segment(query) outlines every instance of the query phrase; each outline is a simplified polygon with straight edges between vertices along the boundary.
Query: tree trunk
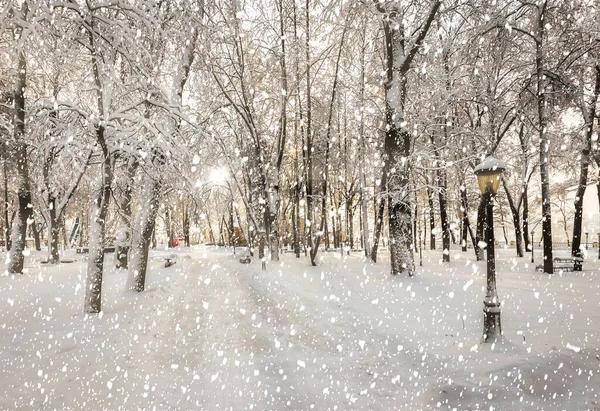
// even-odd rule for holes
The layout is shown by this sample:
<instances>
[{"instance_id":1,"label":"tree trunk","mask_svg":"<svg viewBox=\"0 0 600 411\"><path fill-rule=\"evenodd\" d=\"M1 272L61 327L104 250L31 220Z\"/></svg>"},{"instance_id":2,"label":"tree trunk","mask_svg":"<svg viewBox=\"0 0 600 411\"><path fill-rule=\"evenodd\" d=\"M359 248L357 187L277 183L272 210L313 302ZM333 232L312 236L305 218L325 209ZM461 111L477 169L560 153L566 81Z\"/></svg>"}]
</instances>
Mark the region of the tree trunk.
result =
<instances>
[{"instance_id":1,"label":"tree trunk","mask_svg":"<svg viewBox=\"0 0 600 411\"><path fill-rule=\"evenodd\" d=\"M430 243L430 250L435 250L436 248L435 222L434 205L434 196L433 191L431 187L427 181L427 190L426 188L428 198L429 212L429 221Z\"/></svg>"},{"instance_id":2,"label":"tree trunk","mask_svg":"<svg viewBox=\"0 0 600 411\"><path fill-rule=\"evenodd\" d=\"M266 237L266 232L262 231L258 233L259 237L258 241L259 243L259 251L258 258L262 259L265 258Z\"/></svg>"},{"instance_id":3,"label":"tree trunk","mask_svg":"<svg viewBox=\"0 0 600 411\"><path fill-rule=\"evenodd\" d=\"M405 114L405 107L407 76L413 60L430 28L436 14L441 5L441 0L433 3L427 16L421 23L415 39L410 48L406 48L408 38L405 34L403 6L397 2L385 2L377 7L387 14L384 24L385 54L387 64L385 90L386 131L384 146L386 165L388 172L387 184L388 194L388 214L390 237L391 271L393 275L405 272L410 276L415 273L412 238L412 229L410 185L409 177L411 173L410 153L411 145L411 133L406 129Z\"/></svg>"},{"instance_id":4,"label":"tree trunk","mask_svg":"<svg viewBox=\"0 0 600 411\"><path fill-rule=\"evenodd\" d=\"M49 208L48 234L49 236L48 246L49 248L49 263L54 264L59 263L59 249L58 251L60 228L60 224L59 219L56 212L56 199L51 196L48 202Z\"/></svg>"},{"instance_id":5,"label":"tree trunk","mask_svg":"<svg viewBox=\"0 0 600 411\"><path fill-rule=\"evenodd\" d=\"M112 178L112 163L104 135L105 130L103 125L99 125L96 129L96 138L102 149L103 162L102 167L101 183L94 200L92 215L90 239L89 256L87 271L86 291L84 311L87 313L98 313L102 310L101 301L101 296L104 260L104 251L105 229L110 199Z\"/></svg>"},{"instance_id":6,"label":"tree trunk","mask_svg":"<svg viewBox=\"0 0 600 411\"><path fill-rule=\"evenodd\" d=\"M445 170L438 169L438 197L440 209L440 216L442 232L443 262L450 262L450 232L447 211L447 203L446 174Z\"/></svg>"},{"instance_id":7,"label":"tree trunk","mask_svg":"<svg viewBox=\"0 0 600 411\"><path fill-rule=\"evenodd\" d=\"M354 227L353 223L354 215L354 210L351 206L349 213L350 220L349 227L349 234L348 232L349 238L349 242L350 250L354 249L355 248L354 239Z\"/></svg>"},{"instance_id":8,"label":"tree trunk","mask_svg":"<svg viewBox=\"0 0 600 411\"><path fill-rule=\"evenodd\" d=\"M121 200L120 207L120 219L121 227L116 239L116 247L115 251L116 259L116 268L128 269L128 258L131 241L132 213L133 185L138 163L135 157L131 156L128 161L126 181Z\"/></svg>"},{"instance_id":9,"label":"tree trunk","mask_svg":"<svg viewBox=\"0 0 600 411\"><path fill-rule=\"evenodd\" d=\"M306 166L306 154L304 150L304 126L301 95L301 81L296 81L296 105L294 127L294 157L295 185L294 190L296 211L295 212L296 221L295 224L296 230L294 234L294 245L296 258L300 258L300 244L303 244L306 252L306 236L307 232L305 223L304 228L304 240L300 233L300 201L301 193L300 176L298 141L298 127L300 127L300 132L302 143L302 149L304 166ZM292 2L294 38L295 42L299 42L297 27L296 1ZM295 59L295 67L296 77L300 79L300 73L299 58ZM308 218L305 212L305 221ZM304 169L305 177L307 175ZM305 211L306 209L306 201L305 203ZM307 50L307 56L309 55Z\"/></svg>"},{"instance_id":10,"label":"tree trunk","mask_svg":"<svg viewBox=\"0 0 600 411\"><path fill-rule=\"evenodd\" d=\"M516 244L516 250L518 258L524 256L521 226L520 216L519 211L516 206L506 184L504 178L502 181L505 191L511 212L512 216L513 224L515 232Z\"/></svg>"},{"instance_id":11,"label":"tree trunk","mask_svg":"<svg viewBox=\"0 0 600 411\"><path fill-rule=\"evenodd\" d=\"M596 75L595 82L594 97L589 107L582 106L581 108L585 123L585 145L581 153L580 168L578 184L577 190L575 195L573 232L572 251L573 256L580 252L581 244L582 225L583 215L583 200L587 186L588 174L590 159L590 154L592 147L592 140L594 121L596 114L596 105L600 91L600 64L596 68Z\"/></svg>"},{"instance_id":12,"label":"tree trunk","mask_svg":"<svg viewBox=\"0 0 600 411\"><path fill-rule=\"evenodd\" d=\"M269 247L271 255L270 257L271 261L279 261L279 251L280 247L279 230L278 212L279 206L279 190L278 183L276 183L277 187L274 191L274 195L276 198L273 203L273 208L270 207L269 217L270 221L268 228Z\"/></svg>"},{"instance_id":13,"label":"tree trunk","mask_svg":"<svg viewBox=\"0 0 600 411\"><path fill-rule=\"evenodd\" d=\"M159 206L159 198L161 187L161 182L146 176L143 188L140 197L143 202L136 219L131 250L130 251L130 263L128 281L128 289L140 292L144 291L150 243L152 241L156 218Z\"/></svg>"},{"instance_id":14,"label":"tree trunk","mask_svg":"<svg viewBox=\"0 0 600 411\"><path fill-rule=\"evenodd\" d=\"M235 239L234 215L234 212L233 197L229 208L229 231L228 229L229 245L230 247L234 247L237 245Z\"/></svg>"},{"instance_id":15,"label":"tree trunk","mask_svg":"<svg viewBox=\"0 0 600 411\"><path fill-rule=\"evenodd\" d=\"M335 213L331 215L331 222L333 238L333 248L337 248L336 249L339 247L338 235L336 223L336 215Z\"/></svg>"},{"instance_id":16,"label":"tree trunk","mask_svg":"<svg viewBox=\"0 0 600 411\"><path fill-rule=\"evenodd\" d=\"M506 229L505 220L505 216L504 209L503 207L499 205L499 209L501 220L502 229L505 242L505 246L507 246L509 245L508 234Z\"/></svg>"},{"instance_id":17,"label":"tree trunk","mask_svg":"<svg viewBox=\"0 0 600 411\"><path fill-rule=\"evenodd\" d=\"M523 201L522 222L523 230L524 246L526 251L530 251L532 246L533 238L530 239L529 234L528 208L528 188L526 184L522 193L523 197Z\"/></svg>"},{"instance_id":18,"label":"tree trunk","mask_svg":"<svg viewBox=\"0 0 600 411\"><path fill-rule=\"evenodd\" d=\"M364 109L365 73L366 37L366 22L363 26L362 39L361 64L360 91L360 103L361 107L360 114L359 137L359 163L360 185L360 194L361 218L362 246L364 249L365 257L370 258L371 251L369 242L367 196L366 191L365 160L365 155L366 147L364 133L365 124L364 117Z\"/></svg>"},{"instance_id":19,"label":"tree trunk","mask_svg":"<svg viewBox=\"0 0 600 411\"><path fill-rule=\"evenodd\" d=\"M406 77L399 77L395 72L386 89L386 120L387 128L385 136L385 150L386 160L389 165L387 186L388 192L388 218L390 237L390 250L391 270L392 276L405 272L411 277L414 273L414 258L412 250L412 224L410 186L409 182L410 168L409 159L410 143L410 133L404 129L404 101L406 94ZM404 53L401 45L404 35L402 30L387 26L386 37L389 37L388 50L388 58L397 59Z\"/></svg>"},{"instance_id":20,"label":"tree trunk","mask_svg":"<svg viewBox=\"0 0 600 411\"><path fill-rule=\"evenodd\" d=\"M463 192L465 189L461 182L460 198L461 202L461 210L463 214L461 224L461 250L466 253L468 249L467 245L468 233L468 216L466 210L465 202L463 198Z\"/></svg>"},{"instance_id":21,"label":"tree trunk","mask_svg":"<svg viewBox=\"0 0 600 411\"><path fill-rule=\"evenodd\" d=\"M8 174L6 165L7 159L6 161L6 157L3 161L4 190L4 230L5 246L5 250L8 251L11 247L11 239L10 241L11 233L11 226L9 218L9 214L8 207L9 209L8 190Z\"/></svg>"},{"instance_id":22,"label":"tree trunk","mask_svg":"<svg viewBox=\"0 0 600 411\"><path fill-rule=\"evenodd\" d=\"M165 208L165 227L167 238L167 248L173 248L174 244L174 236L172 228L172 212L170 206L167 205Z\"/></svg>"},{"instance_id":23,"label":"tree trunk","mask_svg":"<svg viewBox=\"0 0 600 411\"><path fill-rule=\"evenodd\" d=\"M470 234L471 238L474 248L477 248L476 240L473 234L468 214L468 198L466 188L464 181L461 182L460 193L461 206L463 213L463 222L462 245L462 251L467 252L467 242L468 234Z\"/></svg>"},{"instance_id":24,"label":"tree trunk","mask_svg":"<svg viewBox=\"0 0 600 411\"><path fill-rule=\"evenodd\" d=\"M34 238L34 242L35 250L37 251L41 251L40 230L38 230L36 221L34 221L31 227L33 232Z\"/></svg>"},{"instance_id":25,"label":"tree trunk","mask_svg":"<svg viewBox=\"0 0 600 411\"><path fill-rule=\"evenodd\" d=\"M415 190L415 205L413 217L413 243L416 245L420 244L419 243L417 238L418 228L418 221L419 215L418 204L418 200L417 195ZM415 249L416 251L416 247L415 245Z\"/></svg>"},{"instance_id":26,"label":"tree trunk","mask_svg":"<svg viewBox=\"0 0 600 411\"><path fill-rule=\"evenodd\" d=\"M79 247L83 247L84 239L84 234L88 235L87 234L85 230L85 227L88 226L88 220L86 217L85 222L82 216L81 221L81 226L78 244Z\"/></svg>"},{"instance_id":27,"label":"tree trunk","mask_svg":"<svg viewBox=\"0 0 600 411\"><path fill-rule=\"evenodd\" d=\"M536 55L535 59L537 74L537 99L539 136L540 146L539 150L540 156L540 169L542 204L542 220L544 260L543 263L544 273L553 274L552 223L551 206L551 194L549 181L550 177L549 170L549 139L547 131L548 120L547 115L546 87L547 83L544 62L544 55L543 44L545 33L545 17L547 6L547 1L545 0L538 6L536 48Z\"/></svg>"},{"instance_id":28,"label":"tree trunk","mask_svg":"<svg viewBox=\"0 0 600 411\"><path fill-rule=\"evenodd\" d=\"M312 124L311 76L310 71L311 66L310 55L310 1L306 0L305 5L306 27L305 53L306 55L306 100L307 104L306 119L306 143L303 147L303 155L305 164L306 182L306 217L307 229L305 233L307 242L307 247L310 251L312 265L316 267L316 262L313 257L313 228L314 224L313 217L313 161ZM314 254L316 257L316 250Z\"/></svg>"},{"instance_id":29,"label":"tree trunk","mask_svg":"<svg viewBox=\"0 0 600 411\"><path fill-rule=\"evenodd\" d=\"M300 253L299 218L299 192L298 181L297 179L293 191L294 198L292 218L293 238L293 247L296 258L300 258Z\"/></svg>"},{"instance_id":30,"label":"tree trunk","mask_svg":"<svg viewBox=\"0 0 600 411\"><path fill-rule=\"evenodd\" d=\"M60 219L60 227L63 239L63 249L66 250L71 248L68 239L66 232L66 221L64 215L62 215Z\"/></svg>"},{"instance_id":31,"label":"tree trunk","mask_svg":"<svg viewBox=\"0 0 600 411\"><path fill-rule=\"evenodd\" d=\"M478 208L477 217L476 238L476 242L474 246L475 251L476 255L476 261L484 261L484 249L479 245L485 243L484 232L486 221L486 202L484 197L482 195Z\"/></svg>"},{"instance_id":32,"label":"tree trunk","mask_svg":"<svg viewBox=\"0 0 600 411\"><path fill-rule=\"evenodd\" d=\"M246 243L248 247L249 249L250 247L250 240L248 232L244 230L241 218L237 207L236 206L234 210L235 212L236 220L239 228Z\"/></svg>"},{"instance_id":33,"label":"tree trunk","mask_svg":"<svg viewBox=\"0 0 600 411\"><path fill-rule=\"evenodd\" d=\"M28 222L32 219L31 196L27 152L27 146L25 142L25 100L26 78L26 60L24 52L20 50L18 58L18 70L13 99L14 103L14 157L17 167L18 205L18 209L16 218L12 225L12 238L8 266L8 272L12 274L20 274L23 272L24 260L23 252L26 244L26 237ZM24 4L24 14L27 15L27 1ZM23 31L19 29L20 34Z\"/></svg>"},{"instance_id":34,"label":"tree trunk","mask_svg":"<svg viewBox=\"0 0 600 411\"><path fill-rule=\"evenodd\" d=\"M371 259L373 262L377 262L377 257L379 241L383 228L384 214L386 206L386 200L380 193L379 199L376 199L376 207L375 209L377 213L375 222L375 226L373 240L373 246L371 252ZM381 192L385 192L387 184L387 179L386 164L382 173L381 186Z\"/></svg>"},{"instance_id":35,"label":"tree trunk","mask_svg":"<svg viewBox=\"0 0 600 411\"><path fill-rule=\"evenodd\" d=\"M183 230L184 240L185 247L190 247L190 225L189 208L186 203L182 203L183 214L182 219L182 226Z\"/></svg>"},{"instance_id":36,"label":"tree trunk","mask_svg":"<svg viewBox=\"0 0 600 411\"><path fill-rule=\"evenodd\" d=\"M209 240L211 243L216 244L216 240L215 239L210 217L210 216L207 212L206 215L206 221L208 226Z\"/></svg>"}]
</instances>

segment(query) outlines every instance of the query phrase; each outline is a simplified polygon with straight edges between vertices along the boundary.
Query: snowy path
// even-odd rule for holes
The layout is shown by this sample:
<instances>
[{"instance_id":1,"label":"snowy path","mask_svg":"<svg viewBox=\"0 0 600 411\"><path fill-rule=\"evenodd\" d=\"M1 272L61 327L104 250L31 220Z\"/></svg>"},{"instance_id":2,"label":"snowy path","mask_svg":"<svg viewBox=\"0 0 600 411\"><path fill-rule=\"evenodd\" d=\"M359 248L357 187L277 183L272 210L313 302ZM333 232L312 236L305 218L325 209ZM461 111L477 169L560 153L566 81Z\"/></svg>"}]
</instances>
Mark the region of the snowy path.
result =
<instances>
[{"instance_id":1,"label":"snowy path","mask_svg":"<svg viewBox=\"0 0 600 411\"><path fill-rule=\"evenodd\" d=\"M439 375L444 366L434 348L444 340L420 342L415 338L416 330L407 329L401 318L391 314L399 294L407 294L415 303L411 310L413 316L431 306L414 297L410 285L406 288L390 283L385 275L379 280L383 288L367 286L368 277L357 270L323 271L327 266L290 268L290 257L262 272L258 261L249 266L239 264L235 256L219 256L192 265L186 289L174 318L179 326L170 331L177 356L162 352L177 372L166 373L171 399L165 402L169 407L185 409L194 406L205 409L392 409L411 406L416 401L430 401L423 398L428 388L423 382Z\"/></svg>"},{"instance_id":2,"label":"snowy path","mask_svg":"<svg viewBox=\"0 0 600 411\"><path fill-rule=\"evenodd\" d=\"M466 409L598 409L600 384L600 311L598 307L600 262L590 261L585 272L552 277L532 272L525 261L506 258L499 260L499 292L504 303L503 320L505 339L498 345L480 344L482 291L485 283L484 263L473 263L463 256L444 266L428 259L422 272L415 278L389 277L387 264L369 264L356 254L349 257L323 253L318 268L285 253L280 263L269 264L265 272L257 259L244 266L231 253L200 249L181 253L174 267L164 269L160 251L153 256L146 292L139 294L124 293L125 273L109 268L104 277L102 316L82 316L85 261L54 267L31 264L29 273L19 277L0 276L0 330L0 366L4 372L0 379L0 409L92 409L223 410L262 409L367 409L371 410Z\"/></svg>"},{"instance_id":3,"label":"snowy path","mask_svg":"<svg viewBox=\"0 0 600 411\"><path fill-rule=\"evenodd\" d=\"M236 257L220 256L203 263L196 262L192 265L185 292L177 304L177 312L171 316L178 325L171 327L165 348L174 346L173 353L161 352L162 362L171 363L171 369L162 378L169 387L164 404L170 408L188 409L199 406L204 409L344 409L351 407L363 396L362 407L368 403L370 409L390 409L397 400L389 389L378 390L374 399L364 395L372 388L376 388L377 373L374 369L384 367L388 358L386 336L374 335L363 327L373 328L370 321L343 307L342 299L318 286L321 282L300 276L306 284L294 284L294 278L284 278L282 267L269 266L269 271L263 273L258 263L247 266L239 264Z\"/></svg>"}]
</instances>

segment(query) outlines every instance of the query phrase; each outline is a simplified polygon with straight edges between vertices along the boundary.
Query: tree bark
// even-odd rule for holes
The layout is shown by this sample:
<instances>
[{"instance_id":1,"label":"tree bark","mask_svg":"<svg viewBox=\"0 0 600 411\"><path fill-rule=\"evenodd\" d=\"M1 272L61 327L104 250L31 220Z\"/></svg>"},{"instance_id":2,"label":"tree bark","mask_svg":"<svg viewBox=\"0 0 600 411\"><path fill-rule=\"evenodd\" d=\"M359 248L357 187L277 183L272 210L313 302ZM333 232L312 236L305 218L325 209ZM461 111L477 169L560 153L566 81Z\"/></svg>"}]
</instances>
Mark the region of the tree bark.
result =
<instances>
[{"instance_id":1,"label":"tree bark","mask_svg":"<svg viewBox=\"0 0 600 411\"><path fill-rule=\"evenodd\" d=\"M48 215L49 213L48 230L49 240L48 245L49 259L49 263L54 264L59 263L59 249L58 251L60 230L59 216L57 216L56 207L56 199L50 195L48 203L49 208Z\"/></svg>"},{"instance_id":2,"label":"tree bark","mask_svg":"<svg viewBox=\"0 0 600 411\"><path fill-rule=\"evenodd\" d=\"M147 271L148 259L150 245L152 241L156 217L158 212L161 183L147 178L140 194L140 198L143 203L139 210L135 223L132 245L129 255L130 262L129 266L128 289L140 292L144 291ZM163 160L154 153L155 157L153 160L159 168Z\"/></svg>"},{"instance_id":3,"label":"tree bark","mask_svg":"<svg viewBox=\"0 0 600 411\"><path fill-rule=\"evenodd\" d=\"M447 211L447 178L445 169L442 170L438 165L437 175L438 179L438 198L440 211L440 215L442 234L442 247L443 249L442 262L450 262L450 232Z\"/></svg>"},{"instance_id":4,"label":"tree bark","mask_svg":"<svg viewBox=\"0 0 600 411\"><path fill-rule=\"evenodd\" d=\"M14 148L13 152L17 168L18 208L16 218L12 225L12 238L9 256L8 268L8 272L12 274L23 274L24 258L23 252L26 245L26 239L27 227L32 218L32 202L29 178L29 174L27 152L27 146L25 142L25 107L26 71L26 59L24 51L20 50L18 53L18 68L13 100L14 104ZM23 6L23 13L26 17L28 13L28 4L26 1ZM19 26L14 35L20 37L23 31Z\"/></svg>"},{"instance_id":5,"label":"tree bark","mask_svg":"<svg viewBox=\"0 0 600 411\"><path fill-rule=\"evenodd\" d=\"M165 229L167 237L167 248L173 248L174 244L174 236L172 228L172 212L171 208L168 204L165 208Z\"/></svg>"},{"instance_id":6,"label":"tree bark","mask_svg":"<svg viewBox=\"0 0 600 411\"><path fill-rule=\"evenodd\" d=\"M516 244L516 251L519 258L524 256L522 236L520 216L519 211L515 203L504 179L502 179L502 183L506 194L509 205L511 211L513 224L515 232Z\"/></svg>"},{"instance_id":7,"label":"tree bark","mask_svg":"<svg viewBox=\"0 0 600 411\"><path fill-rule=\"evenodd\" d=\"M182 226L184 238L184 241L185 247L190 247L190 225L189 208L187 204L186 205L184 201L182 201Z\"/></svg>"},{"instance_id":8,"label":"tree bark","mask_svg":"<svg viewBox=\"0 0 600 411\"><path fill-rule=\"evenodd\" d=\"M362 245L364 249L365 257L370 258L371 251L369 241L369 232L367 200L366 189L365 162L365 155L366 147L364 133L365 124L364 117L364 100L365 84L366 80L365 75L366 36L366 22L363 26L362 37L361 64L360 91L360 101L361 107L360 114L359 137L359 163L360 185L360 194Z\"/></svg>"},{"instance_id":9,"label":"tree bark","mask_svg":"<svg viewBox=\"0 0 600 411\"><path fill-rule=\"evenodd\" d=\"M116 256L116 268L128 269L128 258L131 241L131 232L133 215L132 214L133 185L136 172L139 163L133 155L128 160L127 171L125 181L125 186L122 195L120 205L120 212L119 216L121 225L119 234L117 235L115 252Z\"/></svg>"},{"instance_id":10,"label":"tree bark","mask_svg":"<svg viewBox=\"0 0 600 411\"><path fill-rule=\"evenodd\" d=\"M575 195L574 208L573 238L571 251L573 256L580 252L583 214L583 200L587 186L588 174L590 159L590 154L592 147L592 140L594 121L596 114L596 108L598 97L600 94L600 65L595 67L596 74L595 79L594 97L587 108L584 101L581 102L581 109L585 122L585 126L584 147L581 154L579 177L577 190Z\"/></svg>"},{"instance_id":11,"label":"tree bark","mask_svg":"<svg viewBox=\"0 0 600 411\"><path fill-rule=\"evenodd\" d=\"M392 3L385 2L382 6L387 14L384 24L384 32L387 66L387 81L385 85L385 109L386 113L385 158L388 165L388 213L390 237L391 272L394 275L405 272L411 277L414 273L414 262L412 238L410 183L409 179L411 168L410 158L411 136L406 127L404 106L406 97L407 75L412 62L426 35L442 2L437 0L433 4L426 18L422 23L415 40L411 47L407 47L402 6L396 2Z\"/></svg>"},{"instance_id":12,"label":"tree bark","mask_svg":"<svg viewBox=\"0 0 600 411\"><path fill-rule=\"evenodd\" d=\"M523 232L524 246L526 251L530 251L532 246L533 238L530 239L529 234L528 208L528 189L526 185L523 194L523 201L522 222Z\"/></svg>"},{"instance_id":13,"label":"tree bark","mask_svg":"<svg viewBox=\"0 0 600 411\"><path fill-rule=\"evenodd\" d=\"M312 131L312 110L311 87L311 80L310 39L310 1L306 0L305 5L306 33L305 49L306 61L306 102L307 106L306 113L306 143L303 148L303 153L305 165L306 181L306 217L307 229L305 234L308 245L307 249L310 250L311 264L316 267L316 262L313 257L313 234L314 229L313 212L313 154ZM314 255L316 258L316 250Z\"/></svg>"},{"instance_id":14,"label":"tree bark","mask_svg":"<svg viewBox=\"0 0 600 411\"><path fill-rule=\"evenodd\" d=\"M436 248L435 222L434 205L434 196L433 191L429 183L428 178L426 181L427 186L426 190L428 199L429 211L429 221L430 243L430 250L435 250Z\"/></svg>"},{"instance_id":15,"label":"tree bark","mask_svg":"<svg viewBox=\"0 0 600 411\"><path fill-rule=\"evenodd\" d=\"M89 257L87 270L85 303L84 310L87 313L98 313L102 310L101 298L104 258L104 252L105 228L111 194L111 186L113 174L111 156L106 143L104 126L98 125L96 128L96 141L101 145L103 162L101 168L100 186L95 196L92 217L90 238Z\"/></svg>"},{"instance_id":16,"label":"tree bark","mask_svg":"<svg viewBox=\"0 0 600 411\"><path fill-rule=\"evenodd\" d=\"M8 208L9 210L8 187L8 174L6 164L7 160L4 157L3 162L4 191L4 227L5 249L6 251L10 250L11 246L11 224L9 218L9 213Z\"/></svg>"},{"instance_id":17,"label":"tree bark","mask_svg":"<svg viewBox=\"0 0 600 411\"><path fill-rule=\"evenodd\" d=\"M381 193L385 193L387 191L386 186L387 188L387 163L383 168L381 182L380 187L381 187L379 198L375 197L375 209L377 214L376 216L374 233L373 240L373 246L371 252L371 259L373 262L377 262L378 249L380 237L383 230L384 214L386 207L386 199Z\"/></svg>"},{"instance_id":18,"label":"tree bark","mask_svg":"<svg viewBox=\"0 0 600 411\"><path fill-rule=\"evenodd\" d=\"M462 247L462 251L465 252L467 251L467 241L468 233L471 237L471 241L475 249L477 247L476 240L473 234L468 214L468 198L466 188L464 181L462 181L460 188L460 194L461 206L463 214L463 220Z\"/></svg>"},{"instance_id":19,"label":"tree bark","mask_svg":"<svg viewBox=\"0 0 600 411\"><path fill-rule=\"evenodd\" d=\"M40 232L42 230L38 230L37 226L37 222L34 220L31 226L31 228L33 232L34 238L34 242L35 250L37 251L41 251Z\"/></svg>"},{"instance_id":20,"label":"tree bark","mask_svg":"<svg viewBox=\"0 0 600 411\"><path fill-rule=\"evenodd\" d=\"M477 213L476 241L474 247L476 255L476 261L484 261L484 249L479 245L485 243L484 233L486 222L486 202L483 196L480 200Z\"/></svg>"},{"instance_id":21,"label":"tree bark","mask_svg":"<svg viewBox=\"0 0 600 411\"><path fill-rule=\"evenodd\" d=\"M536 44L536 54L535 59L537 75L537 98L538 120L540 146L539 150L540 160L540 169L542 204L542 225L544 246L543 244L544 255L543 268L545 273L553 274L552 222L551 207L551 196L549 180L550 179L549 168L549 139L547 131L548 121L547 111L546 90L547 81L545 72L543 42L545 35L545 16L547 8L547 0L543 0L538 6Z\"/></svg>"}]
</instances>

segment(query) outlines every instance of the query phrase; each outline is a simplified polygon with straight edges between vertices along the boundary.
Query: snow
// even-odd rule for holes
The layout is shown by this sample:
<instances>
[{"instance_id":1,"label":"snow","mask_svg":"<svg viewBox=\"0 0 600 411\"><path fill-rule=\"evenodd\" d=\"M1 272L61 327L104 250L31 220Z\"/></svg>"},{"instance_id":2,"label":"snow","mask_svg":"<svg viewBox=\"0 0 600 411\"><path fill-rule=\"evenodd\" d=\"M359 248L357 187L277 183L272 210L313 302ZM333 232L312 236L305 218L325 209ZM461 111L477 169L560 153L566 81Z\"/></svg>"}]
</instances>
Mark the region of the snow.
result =
<instances>
[{"instance_id":1,"label":"snow","mask_svg":"<svg viewBox=\"0 0 600 411\"><path fill-rule=\"evenodd\" d=\"M319 253L319 267L311 267L307 258L295 259L293 253L284 253L263 272L259 258L242 265L229 249L201 248L151 251L146 292L136 294L125 290L126 272L116 270L110 254L105 265L102 315L83 315L86 256L70 254L75 263L52 266L39 264L46 254L33 252L26 259L27 274L0 276L0 366L0 409L260 409L459 409L480 410L597 409L600 386L600 311L598 307L600 262L589 257L582 271L550 276L535 271L527 258L513 258L514 250L498 249L497 270L498 292L502 301L503 338L492 344L481 343L486 262L473 262L473 253L451 248L451 263L440 263L440 251L424 251L424 267L417 267L415 277L389 275L389 258L382 251L380 264L367 263L359 252L346 257L335 253ZM164 269L164 258L174 256L177 265Z\"/></svg>"}]
</instances>

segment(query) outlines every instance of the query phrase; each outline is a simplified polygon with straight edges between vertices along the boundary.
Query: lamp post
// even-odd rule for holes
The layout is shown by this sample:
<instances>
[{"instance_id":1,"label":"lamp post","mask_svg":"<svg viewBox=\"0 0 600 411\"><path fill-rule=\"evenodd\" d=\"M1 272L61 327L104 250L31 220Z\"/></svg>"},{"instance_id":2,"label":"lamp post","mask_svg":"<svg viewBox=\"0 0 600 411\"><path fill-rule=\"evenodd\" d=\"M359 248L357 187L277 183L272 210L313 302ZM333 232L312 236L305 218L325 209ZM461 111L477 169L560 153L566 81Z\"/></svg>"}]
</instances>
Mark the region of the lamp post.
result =
<instances>
[{"instance_id":1,"label":"lamp post","mask_svg":"<svg viewBox=\"0 0 600 411\"><path fill-rule=\"evenodd\" d=\"M484 328L483 335L485 343L501 336L501 309L496 287L495 251L494 247L493 212L493 202L494 196L497 192L501 181L501 176L506 167L502 161L488 155L473 171L477 177L480 190L486 199L486 214L487 262L487 289L484 301Z\"/></svg>"},{"instance_id":2,"label":"lamp post","mask_svg":"<svg viewBox=\"0 0 600 411\"><path fill-rule=\"evenodd\" d=\"M588 250L589 238L589 232L587 232L585 233L586 237L586 247L585 245L586 250Z\"/></svg>"},{"instance_id":3,"label":"lamp post","mask_svg":"<svg viewBox=\"0 0 600 411\"><path fill-rule=\"evenodd\" d=\"M418 237L419 243L419 261L421 267L423 265L422 256L422 231L420 227L419 226L418 233L419 239Z\"/></svg>"}]
</instances>

